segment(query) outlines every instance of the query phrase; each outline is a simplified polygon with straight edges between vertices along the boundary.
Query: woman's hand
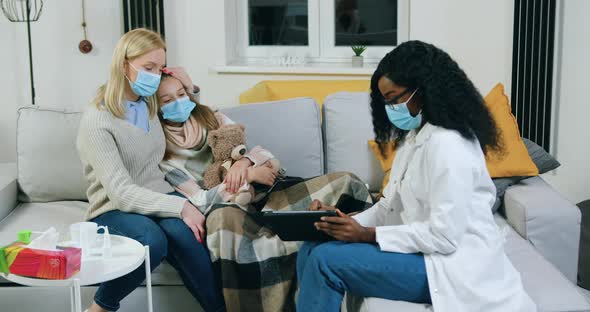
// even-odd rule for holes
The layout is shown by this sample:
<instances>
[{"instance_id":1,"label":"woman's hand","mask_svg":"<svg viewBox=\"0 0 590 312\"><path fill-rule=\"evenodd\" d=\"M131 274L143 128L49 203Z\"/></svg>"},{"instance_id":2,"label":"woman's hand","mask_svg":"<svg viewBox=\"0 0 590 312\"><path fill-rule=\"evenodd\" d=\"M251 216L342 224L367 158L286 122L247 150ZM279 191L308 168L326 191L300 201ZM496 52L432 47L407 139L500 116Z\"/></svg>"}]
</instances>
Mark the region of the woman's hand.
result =
<instances>
[{"instance_id":1,"label":"woman's hand","mask_svg":"<svg viewBox=\"0 0 590 312\"><path fill-rule=\"evenodd\" d=\"M247 181L250 183L258 183L264 185L271 186L275 183L276 177L276 172L271 168L266 166L256 167L257 168L250 167L248 168Z\"/></svg>"},{"instance_id":2,"label":"woman's hand","mask_svg":"<svg viewBox=\"0 0 590 312\"><path fill-rule=\"evenodd\" d=\"M205 229L205 216L194 206L188 201L186 201L181 212L182 219L185 223L193 232L197 240L201 243L203 243L206 234Z\"/></svg>"},{"instance_id":3,"label":"woman's hand","mask_svg":"<svg viewBox=\"0 0 590 312\"><path fill-rule=\"evenodd\" d=\"M239 188L246 182L248 167L252 166L252 162L246 158L242 158L231 166L231 167L228 171L224 181L226 185L226 189L230 194L234 194L238 192Z\"/></svg>"},{"instance_id":4,"label":"woman's hand","mask_svg":"<svg viewBox=\"0 0 590 312\"><path fill-rule=\"evenodd\" d=\"M187 91L188 92L192 94L196 92L195 87L190 77L183 67L167 67L163 69L163 73L169 74L173 77L179 80Z\"/></svg>"},{"instance_id":5,"label":"woman's hand","mask_svg":"<svg viewBox=\"0 0 590 312\"><path fill-rule=\"evenodd\" d=\"M375 228L367 228L362 226L354 219L338 210L336 210L338 217L321 217L322 222L316 222L315 225L316 229L323 231L338 240L349 242L365 242L372 243L376 241Z\"/></svg>"}]
</instances>

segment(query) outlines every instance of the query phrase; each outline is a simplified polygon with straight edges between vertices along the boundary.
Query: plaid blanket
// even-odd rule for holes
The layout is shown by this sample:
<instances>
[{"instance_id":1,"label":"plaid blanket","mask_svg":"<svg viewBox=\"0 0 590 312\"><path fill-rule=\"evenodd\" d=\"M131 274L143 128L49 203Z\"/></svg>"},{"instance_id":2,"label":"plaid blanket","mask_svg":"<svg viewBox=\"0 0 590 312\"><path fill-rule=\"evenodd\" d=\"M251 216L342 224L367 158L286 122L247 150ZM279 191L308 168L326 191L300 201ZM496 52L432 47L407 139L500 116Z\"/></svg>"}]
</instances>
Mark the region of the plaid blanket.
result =
<instances>
[{"instance_id":1,"label":"plaid blanket","mask_svg":"<svg viewBox=\"0 0 590 312\"><path fill-rule=\"evenodd\" d=\"M250 213L236 206L216 205L207 211L207 242L214 264L221 274L221 280L227 311L295 311L295 293L297 289L296 276L296 259L300 242L284 242L266 228L255 222ZM301 182L284 189L275 188L261 210L306 210L313 200L318 199L327 204L354 210L363 210L372 205L371 197L364 183L354 175L347 173L333 173Z\"/></svg>"}]
</instances>

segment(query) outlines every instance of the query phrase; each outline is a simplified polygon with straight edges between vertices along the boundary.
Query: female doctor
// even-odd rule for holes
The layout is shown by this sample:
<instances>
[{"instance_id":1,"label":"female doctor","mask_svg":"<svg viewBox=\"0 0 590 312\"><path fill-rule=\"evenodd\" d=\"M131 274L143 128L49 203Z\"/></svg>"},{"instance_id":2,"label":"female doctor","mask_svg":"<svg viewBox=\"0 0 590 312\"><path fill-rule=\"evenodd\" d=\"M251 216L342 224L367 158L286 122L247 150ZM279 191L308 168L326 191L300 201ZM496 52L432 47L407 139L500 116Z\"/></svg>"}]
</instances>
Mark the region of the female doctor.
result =
<instances>
[{"instance_id":1,"label":"female doctor","mask_svg":"<svg viewBox=\"0 0 590 312\"><path fill-rule=\"evenodd\" d=\"M381 60L371 79L371 108L376 141L383 145L393 141L398 150L383 198L370 209L351 217L338 211L338 217L324 217L315 227L339 240L322 244L305 243L299 253L297 265L300 288L297 305L298 311L339 311L344 293L362 297L376 297L394 300L431 304L434 311L473 312L537 311L535 305L525 292L519 275L503 251L503 237L493 219L491 208L495 200L495 187L486 168L484 154L491 150L500 150L498 129L485 106L483 98L463 71L449 55L433 45L418 41L409 41L398 46ZM315 201L309 209L337 209Z\"/></svg>"}]
</instances>

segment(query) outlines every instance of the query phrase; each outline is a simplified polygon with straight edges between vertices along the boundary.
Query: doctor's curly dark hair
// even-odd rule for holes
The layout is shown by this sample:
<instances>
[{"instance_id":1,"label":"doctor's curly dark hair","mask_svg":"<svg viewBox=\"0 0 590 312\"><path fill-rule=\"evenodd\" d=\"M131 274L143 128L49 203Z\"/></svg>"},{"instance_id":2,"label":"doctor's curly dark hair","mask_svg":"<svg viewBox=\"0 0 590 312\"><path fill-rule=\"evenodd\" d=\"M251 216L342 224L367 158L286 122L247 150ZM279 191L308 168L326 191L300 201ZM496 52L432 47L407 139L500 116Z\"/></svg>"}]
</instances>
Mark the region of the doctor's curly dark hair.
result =
<instances>
[{"instance_id":1,"label":"doctor's curly dark hair","mask_svg":"<svg viewBox=\"0 0 590 312\"><path fill-rule=\"evenodd\" d=\"M399 45L381 60L371 79L371 107L375 139L383 151L386 144L393 141L396 146L404 140L408 132L395 127L389 120L385 111L385 105L384 98L378 87L378 82L381 77L386 76L397 85L418 90L415 96L421 97L423 119L428 123L448 129L456 130L465 138L472 140L477 138L484 153L490 150L501 150L499 139L499 131L486 106L483 98L465 73L451 57L445 52L433 45L419 41L409 41Z\"/></svg>"}]
</instances>

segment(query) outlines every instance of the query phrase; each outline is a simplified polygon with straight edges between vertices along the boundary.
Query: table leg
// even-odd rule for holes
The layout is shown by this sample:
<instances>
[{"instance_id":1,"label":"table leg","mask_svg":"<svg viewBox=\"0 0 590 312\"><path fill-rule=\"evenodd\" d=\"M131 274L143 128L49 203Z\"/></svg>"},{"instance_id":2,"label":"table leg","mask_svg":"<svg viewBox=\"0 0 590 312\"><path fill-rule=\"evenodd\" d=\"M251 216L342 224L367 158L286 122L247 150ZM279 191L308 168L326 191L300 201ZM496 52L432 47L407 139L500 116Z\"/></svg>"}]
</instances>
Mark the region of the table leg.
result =
<instances>
[{"instance_id":1,"label":"table leg","mask_svg":"<svg viewBox=\"0 0 590 312\"><path fill-rule=\"evenodd\" d=\"M81 295L80 283L79 279L74 279L73 282L73 301L74 303L73 308L75 309L71 310L77 312L82 312Z\"/></svg>"},{"instance_id":2,"label":"table leg","mask_svg":"<svg viewBox=\"0 0 590 312\"><path fill-rule=\"evenodd\" d=\"M70 302L71 306L70 311L72 312L76 312L75 309L75 293L73 285L69 288L70 294Z\"/></svg>"},{"instance_id":3,"label":"table leg","mask_svg":"<svg viewBox=\"0 0 590 312\"><path fill-rule=\"evenodd\" d=\"M146 284L147 296L148 312L153 312L152 293L151 273L150 254L149 250L149 246L145 246L145 260L144 260L146 275Z\"/></svg>"}]
</instances>

